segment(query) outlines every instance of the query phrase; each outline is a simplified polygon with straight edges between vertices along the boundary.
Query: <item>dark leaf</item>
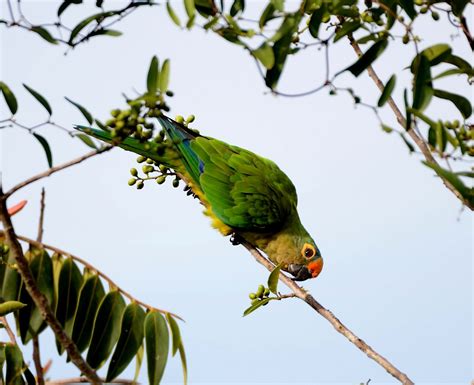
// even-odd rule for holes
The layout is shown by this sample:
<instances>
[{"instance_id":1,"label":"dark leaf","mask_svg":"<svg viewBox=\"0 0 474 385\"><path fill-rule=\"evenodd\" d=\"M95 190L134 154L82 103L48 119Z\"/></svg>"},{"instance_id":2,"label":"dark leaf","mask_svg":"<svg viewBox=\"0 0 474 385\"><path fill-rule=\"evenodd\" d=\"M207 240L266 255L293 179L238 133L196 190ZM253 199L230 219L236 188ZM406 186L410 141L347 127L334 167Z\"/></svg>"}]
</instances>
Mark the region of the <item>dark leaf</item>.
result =
<instances>
[{"instance_id":1,"label":"dark leaf","mask_svg":"<svg viewBox=\"0 0 474 385\"><path fill-rule=\"evenodd\" d=\"M5 83L0 81L0 88L11 113L14 114L17 112L18 108L18 104L15 96L11 90Z\"/></svg>"},{"instance_id":2,"label":"dark leaf","mask_svg":"<svg viewBox=\"0 0 474 385\"><path fill-rule=\"evenodd\" d=\"M245 0L234 0L230 10L230 14L233 18L239 11L242 11L243 12L245 8Z\"/></svg>"},{"instance_id":3,"label":"dark leaf","mask_svg":"<svg viewBox=\"0 0 474 385\"><path fill-rule=\"evenodd\" d=\"M96 317L94 323L92 338L87 356L87 361L93 369L98 369L105 363L118 339L120 335L120 328L123 311L125 307L125 302L120 293L116 290L108 293L104 298L101 303Z\"/></svg>"},{"instance_id":4,"label":"dark leaf","mask_svg":"<svg viewBox=\"0 0 474 385\"><path fill-rule=\"evenodd\" d=\"M36 133L33 133L33 135L39 142L43 148L44 151L46 155L48 164L50 168L53 166L52 159L52 154L51 149L48 142L47 141L44 137Z\"/></svg>"},{"instance_id":5,"label":"dark leaf","mask_svg":"<svg viewBox=\"0 0 474 385\"><path fill-rule=\"evenodd\" d=\"M282 265L281 263L274 268L269 276L268 281L268 287L271 292L275 294L277 294L278 285L280 272Z\"/></svg>"},{"instance_id":6,"label":"dark leaf","mask_svg":"<svg viewBox=\"0 0 474 385\"><path fill-rule=\"evenodd\" d=\"M25 84L22 84L38 102L46 109L50 116L51 114L52 116L52 110L50 105L46 99L40 94L36 91Z\"/></svg>"},{"instance_id":7,"label":"dark leaf","mask_svg":"<svg viewBox=\"0 0 474 385\"><path fill-rule=\"evenodd\" d=\"M374 43L356 62L342 71L341 70L338 74L346 71L350 71L353 75L357 77L379 57L384 51L388 44L388 40L381 40Z\"/></svg>"},{"instance_id":8,"label":"dark leaf","mask_svg":"<svg viewBox=\"0 0 474 385\"><path fill-rule=\"evenodd\" d=\"M456 16L460 17L462 14L465 8L469 2L469 0L454 0L448 3L450 3L451 4L453 12Z\"/></svg>"},{"instance_id":9,"label":"dark leaf","mask_svg":"<svg viewBox=\"0 0 474 385\"><path fill-rule=\"evenodd\" d=\"M58 17L72 4L81 4L82 2L82 0L65 0L60 6L57 11L57 15Z\"/></svg>"},{"instance_id":10,"label":"dark leaf","mask_svg":"<svg viewBox=\"0 0 474 385\"><path fill-rule=\"evenodd\" d=\"M274 298L265 298L261 300L252 305L244 311L243 316L246 316L258 309L260 307L266 304L271 300Z\"/></svg>"},{"instance_id":11,"label":"dark leaf","mask_svg":"<svg viewBox=\"0 0 474 385\"><path fill-rule=\"evenodd\" d=\"M151 60L147 76L147 89L149 94L154 95L155 95L158 87L159 68L159 64L157 56L153 56L152 60Z\"/></svg>"},{"instance_id":12,"label":"dark leaf","mask_svg":"<svg viewBox=\"0 0 474 385\"><path fill-rule=\"evenodd\" d=\"M403 141L406 145L410 153L411 153L415 151L415 147L406 139L405 135L401 134L400 133L400 137L401 137Z\"/></svg>"},{"instance_id":13,"label":"dark leaf","mask_svg":"<svg viewBox=\"0 0 474 385\"><path fill-rule=\"evenodd\" d=\"M92 22L95 21L98 23L105 19L106 18L114 15L117 13L114 11L109 11L107 12L103 12L96 14L90 16L78 23L72 30L69 39L69 44L72 44L76 36L88 25Z\"/></svg>"},{"instance_id":14,"label":"dark leaf","mask_svg":"<svg viewBox=\"0 0 474 385\"><path fill-rule=\"evenodd\" d=\"M468 119L472 114L472 107L471 103L468 99L463 96L437 89L433 91L436 97L451 101L456 107L460 112L464 118L464 119Z\"/></svg>"},{"instance_id":15,"label":"dark leaf","mask_svg":"<svg viewBox=\"0 0 474 385\"><path fill-rule=\"evenodd\" d=\"M169 349L169 331L164 317L159 313L155 311L152 311L147 314L145 321L145 331L146 351L149 385L159 385L164 372L168 357Z\"/></svg>"},{"instance_id":16,"label":"dark leaf","mask_svg":"<svg viewBox=\"0 0 474 385\"><path fill-rule=\"evenodd\" d=\"M413 93L413 108L417 110L422 111L427 107L433 95L433 89L431 81L431 73L430 64L428 59L425 55L421 55L416 65L414 74L415 74Z\"/></svg>"},{"instance_id":17,"label":"dark leaf","mask_svg":"<svg viewBox=\"0 0 474 385\"><path fill-rule=\"evenodd\" d=\"M262 13L259 19L259 25L260 29L263 29L267 22L272 19L274 18L275 7L274 6L270 1Z\"/></svg>"},{"instance_id":18,"label":"dark leaf","mask_svg":"<svg viewBox=\"0 0 474 385\"><path fill-rule=\"evenodd\" d=\"M181 336L179 327L175 319L168 313L167 312L166 317L172 333L172 355L174 356L178 350L181 343Z\"/></svg>"},{"instance_id":19,"label":"dark leaf","mask_svg":"<svg viewBox=\"0 0 474 385\"><path fill-rule=\"evenodd\" d=\"M390 97L395 87L396 81L396 75L392 75L389 80L388 80L380 97L378 101L378 107L382 107L387 101Z\"/></svg>"},{"instance_id":20,"label":"dark leaf","mask_svg":"<svg viewBox=\"0 0 474 385\"><path fill-rule=\"evenodd\" d=\"M74 322L72 334L72 338L80 352L83 352L87 347L91 339L95 316L96 316L99 306L105 295L104 288L98 275L95 274L87 278L79 294L79 298L74 318Z\"/></svg>"},{"instance_id":21,"label":"dark leaf","mask_svg":"<svg viewBox=\"0 0 474 385\"><path fill-rule=\"evenodd\" d=\"M89 35L90 37L95 36L105 35L107 36L118 37L122 35L122 32L117 30L107 29L106 29L101 28L97 30L90 33Z\"/></svg>"},{"instance_id":22,"label":"dark leaf","mask_svg":"<svg viewBox=\"0 0 474 385\"><path fill-rule=\"evenodd\" d=\"M88 122L90 124L94 123L93 122L93 118L89 111L79 104L66 97L65 98L65 99L79 109L79 110Z\"/></svg>"},{"instance_id":23,"label":"dark leaf","mask_svg":"<svg viewBox=\"0 0 474 385\"><path fill-rule=\"evenodd\" d=\"M48 30L40 26L35 26L31 28L31 30L41 36L43 39L52 44L58 44L58 41L52 36Z\"/></svg>"},{"instance_id":24,"label":"dark leaf","mask_svg":"<svg viewBox=\"0 0 474 385\"><path fill-rule=\"evenodd\" d=\"M110 362L106 377L106 381L108 382L116 378L129 364L137 353L139 348L142 344L144 335L144 328L145 312L137 303L130 303L126 308L123 314L120 336Z\"/></svg>"},{"instance_id":25,"label":"dark leaf","mask_svg":"<svg viewBox=\"0 0 474 385\"><path fill-rule=\"evenodd\" d=\"M333 41L335 42L339 40L345 36L357 30L361 25L359 21L347 21L342 24L340 28L338 28Z\"/></svg>"},{"instance_id":26,"label":"dark leaf","mask_svg":"<svg viewBox=\"0 0 474 385\"><path fill-rule=\"evenodd\" d=\"M417 12L415 9L413 0L400 0L399 3L400 5L406 13L412 20L417 16Z\"/></svg>"},{"instance_id":27,"label":"dark leaf","mask_svg":"<svg viewBox=\"0 0 474 385\"><path fill-rule=\"evenodd\" d=\"M319 29L323 18L326 12L326 6L324 2L319 8L319 9L315 10L312 14L308 25L310 34L315 38L317 38L319 34Z\"/></svg>"},{"instance_id":28,"label":"dark leaf","mask_svg":"<svg viewBox=\"0 0 474 385\"><path fill-rule=\"evenodd\" d=\"M22 377L24 364L22 354L18 346L16 345L7 344L5 348L6 368L6 384L11 385L24 385L24 381Z\"/></svg>"}]
</instances>

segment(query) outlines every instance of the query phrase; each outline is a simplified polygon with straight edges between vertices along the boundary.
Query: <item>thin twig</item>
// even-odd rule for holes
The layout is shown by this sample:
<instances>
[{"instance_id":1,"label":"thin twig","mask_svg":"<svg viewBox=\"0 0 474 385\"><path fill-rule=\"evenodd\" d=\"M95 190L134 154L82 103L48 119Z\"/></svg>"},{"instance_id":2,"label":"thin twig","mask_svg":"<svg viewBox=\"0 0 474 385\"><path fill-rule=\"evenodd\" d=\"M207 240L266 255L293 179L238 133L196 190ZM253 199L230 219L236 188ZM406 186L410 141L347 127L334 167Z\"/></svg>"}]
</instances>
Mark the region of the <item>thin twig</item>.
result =
<instances>
[{"instance_id":1,"label":"thin twig","mask_svg":"<svg viewBox=\"0 0 474 385\"><path fill-rule=\"evenodd\" d=\"M39 339L38 335L34 335L32 339L33 345L33 351L32 355L35 367L36 373L37 385L45 385L44 374L43 368L41 362L41 357L40 350ZM40 242L42 241L44 230L44 224L45 202L45 190L43 186L41 193L39 222L38 225L37 241Z\"/></svg>"},{"instance_id":2,"label":"thin twig","mask_svg":"<svg viewBox=\"0 0 474 385\"><path fill-rule=\"evenodd\" d=\"M385 358L378 353L350 330L330 311L317 302L311 294L298 285L291 279L282 273L280 273L279 280L291 289L296 296L305 302L323 317L330 322L333 327L370 358L376 362L386 370L390 374L397 379L404 385L412 385L414 384L408 377ZM252 255L256 260L271 272L275 266L254 247L242 238L241 243Z\"/></svg>"},{"instance_id":3,"label":"thin twig","mask_svg":"<svg viewBox=\"0 0 474 385\"><path fill-rule=\"evenodd\" d=\"M182 321L184 321L181 317L171 312L162 309L156 308L141 301L136 298L126 291L121 288L110 278L106 274L102 272L85 260L68 252L53 246L40 242L36 241L20 235L16 235L16 238L20 240L28 243L38 248L44 248L52 251L67 257L69 257L78 262L90 270L96 273L106 281L110 284L109 285L115 288L131 301L136 303L152 311L156 311L164 314L168 314L173 317ZM3 233L0 229L0 234L4 234Z\"/></svg>"},{"instance_id":4,"label":"thin twig","mask_svg":"<svg viewBox=\"0 0 474 385\"><path fill-rule=\"evenodd\" d=\"M8 323L7 319L4 315L3 317L0 317L0 323L3 324L4 327L9 337L10 341L13 345L17 345L15 335Z\"/></svg>"},{"instance_id":5,"label":"thin twig","mask_svg":"<svg viewBox=\"0 0 474 385\"><path fill-rule=\"evenodd\" d=\"M46 171L31 177L18 184L13 187L3 195L5 197L2 199L6 199L14 193L24 187L32 183L49 176L57 172L82 162L87 159L110 150L114 146L104 146L104 147L90 152L80 157L54 167L52 167L47 170Z\"/></svg>"},{"instance_id":6,"label":"thin twig","mask_svg":"<svg viewBox=\"0 0 474 385\"><path fill-rule=\"evenodd\" d=\"M40 291L30 270L28 262L24 255L20 244L15 233L14 229L6 204L6 198L0 185L0 219L3 224L4 231L8 245L10 246L10 252L16 263L18 271L23 281L25 287L28 293L40 311L42 317L51 328L60 344L66 351L71 360L83 374L89 378L94 384L101 384L102 382L95 372L83 358L80 353L75 344L66 333L55 316L45 295Z\"/></svg>"},{"instance_id":7,"label":"thin twig","mask_svg":"<svg viewBox=\"0 0 474 385\"><path fill-rule=\"evenodd\" d=\"M47 380L46 385L64 385L76 383L89 383L88 379L84 377L75 377L77 378L72 378L56 380L48 381ZM106 383L115 384L133 385L140 384L132 380L120 379L116 379L108 382ZM103 382L105 382L105 379L102 379Z\"/></svg>"},{"instance_id":8,"label":"thin twig","mask_svg":"<svg viewBox=\"0 0 474 385\"><path fill-rule=\"evenodd\" d=\"M422 153L424 157L428 162L438 166L438 164L422 137L418 135L414 129L411 126L406 132L415 143ZM443 177L439 176L447 188L466 206L472 210L474 210L474 205L462 196L458 190L447 180ZM388 104L393 112L398 123L404 128L406 127L406 121L404 116L395 102L392 97L388 97ZM367 69L369 76L381 92L384 90L384 84L371 65ZM362 56L362 52L358 44L353 37L352 34L348 34L348 38L352 47L358 56Z\"/></svg>"}]
</instances>

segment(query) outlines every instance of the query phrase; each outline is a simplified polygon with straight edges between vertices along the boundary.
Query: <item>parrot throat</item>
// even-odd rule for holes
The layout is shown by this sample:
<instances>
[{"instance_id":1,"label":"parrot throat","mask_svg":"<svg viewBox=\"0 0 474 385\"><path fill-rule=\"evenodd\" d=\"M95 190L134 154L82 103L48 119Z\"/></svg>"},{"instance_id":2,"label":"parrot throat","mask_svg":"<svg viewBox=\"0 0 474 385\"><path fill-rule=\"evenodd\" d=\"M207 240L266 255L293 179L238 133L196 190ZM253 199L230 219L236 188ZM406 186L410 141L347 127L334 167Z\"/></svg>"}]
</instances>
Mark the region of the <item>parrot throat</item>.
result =
<instances>
[{"instance_id":1,"label":"parrot throat","mask_svg":"<svg viewBox=\"0 0 474 385\"><path fill-rule=\"evenodd\" d=\"M305 263L304 259L301 255L302 246L306 240L311 238L301 223L296 210L283 227L279 231L270 233L242 232L240 233L245 239L265 253L274 264L282 263L285 265L292 263Z\"/></svg>"}]
</instances>

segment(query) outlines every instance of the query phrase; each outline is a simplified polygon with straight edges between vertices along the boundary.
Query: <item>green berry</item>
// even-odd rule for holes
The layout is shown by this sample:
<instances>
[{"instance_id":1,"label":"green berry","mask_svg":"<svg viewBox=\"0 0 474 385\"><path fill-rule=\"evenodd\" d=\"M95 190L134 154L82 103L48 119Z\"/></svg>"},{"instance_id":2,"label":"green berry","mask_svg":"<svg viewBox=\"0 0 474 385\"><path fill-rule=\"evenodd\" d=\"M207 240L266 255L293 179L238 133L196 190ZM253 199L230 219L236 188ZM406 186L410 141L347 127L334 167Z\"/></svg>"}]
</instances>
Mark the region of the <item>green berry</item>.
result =
<instances>
[{"instance_id":1,"label":"green berry","mask_svg":"<svg viewBox=\"0 0 474 385\"><path fill-rule=\"evenodd\" d=\"M251 293L250 292L249 297L252 301L253 299L257 298L256 294L255 293Z\"/></svg>"},{"instance_id":2,"label":"green berry","mask_svg":"<svg viewBox=\"0 0 474 385\"><path fill-rule=\"evenodd\" d=\"M173 187L175 188L179 187L180 178L179 180L179 178L175 178L172 183Z\"/></svg>"},{"instance_id":3,"label":"green berry","mask_svg":"<svg viewBox=\"0 0 474 385\"><path fill-rule=\"evenodd\" d=\"M139 180L136 185L137 190L138 189L142 189L144 186L144 182L141 180Z\"/></svg>"},{"instance_id":4,"label":"green berry","mask_svg":"<svg viewBox=\"0 0 474 385\"><path fill-rule=\"evenodd\" d=\"M428 9L428 7L426 6L424 6L420 8L420 13L423 14L427 13Z\"/></svg>"},{"instance_id":5,"label":"green berry","mask_svg":"<svg viewBox=\"0 0 474 385\"><path fill-rule=\"evenodd\" d=\"M136 163L143 163L147 158L143 156L138 156L136 161L138 162Z\"/></svg>"},{"instance_id":6,"label":"green berry","mask_svg":"<svg viewBox=\"0 0 474 385\"><path fill-rule=\"evenodd\" d=\"M117 117L121 112L121 110L119 109L115 109L111 111L111 115L114 117Z\"/></svg>"},{"instance_id":7,"label":"green berry","mask_svg":"<svg viewBox=\"0 0 474 385\"><path fill-rule=\"evenodd\" d=\"M183 116L179 115L178 114L175 118L175 121L179 123L183 123L184 121L184 120Z\"/></svg>"},{"instance_id":8,"label":"green berry","mask_svg":"<svg viewBox=\"0 0 474 385\"><path fill-rule=\"evenodd\" d=\"M189 115L186 120L186 123L190 123L194 121L195 119L195 115Z\"/></svg>"},{"instance_id":9,"label":"green berry","mask_svg":"<svg viewBox=\"0 0 474 385\"><path fill-rule=\"evenodd\" d=\"M265 288L263 296L264 295L266 297L268 297L270 295L270 291L269 288Z\"/></svg>"},{"instance_id":10,"label":"green berry","mask_svg":"<svg viewBox=\"0 0 474 385\"><path fill-rule=\"evenodd\" d=\"M154 167L153 169L153 166L148 165L144 165L142 168L142 171L146 174L147 174L153 171Z\"/></svg>"},{"instance_id":11,"label":"green berry","mask_svg":"<svg viewBox=\"0 0 474 385\"><path fill-rule=\"evenodd\" d=\"M433 20L438 21L440 17L439 15L440 14L436 12L432 12L431 15L433 19Z\"/></svg>"},{"instance_id":12,"label":"green berry","mask_svg":"<svg viewBox=\"0 0 474 385\"><path fill-rule=\"evenodd\" d=\"M133 186L137 181L137 179L132 178L128 180L128 184L129 186Z\"/></svg>"},{"instance_id":13,"label":"green berry","mask_svg":"<svg viewBox=\"0 0 474 385\"><path fill-rule=\"evenodd\" d=\"M168 90L167 89L166 94L167 96L172 97L174 96L174 93L172 91Z\"/></svg>"},{"instance_id":14,"label":"green berry","mask_svg":"<svg viewBox=\"0 0 474 385\"><path fill-rule=\"evenodd\" d=\"M265 287L263 285L259 285L257 290L256 292L256 296L260 298L263 297L264 291L265 291Z\"/></svg>"},{"instance_id":15,"label":"green berry","mask_svg":"<svg viewBox=\"0 0 474 385\"><path fill-rule=\"evenodd\" d=\"M409 42L409 38L408 34L405 34L402 39L403 44L408 44Z\"/></svg>"},{"instance_id":16,"label":"green berry","mask_svg":"<svg viewBox=\"0 0 474 385\"><path fill-rule=\"evenodd\" d=\"M458 128L460 125L460 121L456 119L456 121L455 119L452 123L455 128Z\"/></svg>"},{"instance_id":17,"label":"green berry","mask_svg":"<svg viewBox=\"0 0 474 385\"><path fill-rule=\"evenodd\" d=\"M137 176L138 174L138 172L136 168L131 168L130 170L130 174L133 176Z\"/></svg>"},{"instance_id":18,"label":"green berry","mask_svg":"<svg viewBox=\"0 0 474 385\"><path fill-rule=\"evenodd\" d=\"M146 161L147 164L153 164L154 162L154 160L150 158L149 157Z\"/></svg>"},{"instance_id":19,"label":"green berry","mask_svg":"<svg viewBox=\"0 0 474 385\"><path fill-rule=\"evenodd\" d=\"M160 176L155 179L157 184L163 184L165 182L166 178L166 176L162 175Z\"/></svg>"},{"instance_id":20,"label":"green berry","mask_svg":"<svg viewBox=\"0 0 474 385\"><path fill-rule=\"evenodd\" d=\"M162 173L166 173L168 170L168 169L165 165L161 164L160 163L159 168Z\"/></svg>"}]
</instances>

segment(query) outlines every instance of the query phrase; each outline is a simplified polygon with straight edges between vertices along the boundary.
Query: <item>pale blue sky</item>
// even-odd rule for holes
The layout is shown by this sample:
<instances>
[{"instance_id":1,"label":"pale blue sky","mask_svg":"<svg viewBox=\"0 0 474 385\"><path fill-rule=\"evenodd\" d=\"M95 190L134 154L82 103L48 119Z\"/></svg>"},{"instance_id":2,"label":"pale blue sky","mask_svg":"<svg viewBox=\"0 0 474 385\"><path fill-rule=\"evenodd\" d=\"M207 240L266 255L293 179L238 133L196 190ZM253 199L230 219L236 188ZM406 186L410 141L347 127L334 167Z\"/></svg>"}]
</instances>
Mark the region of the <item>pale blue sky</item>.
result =
<instances>
[{"instance_id":1,"label":"pale blue sky","mask_svg":"<svg viewBox=\"0 0 474 385\"><path fill-rule=\"evenodd\" d=\"M19 101L18 120L35 124L45 113L21 88L23 82L43 93L53 105L53 119L66 126L84 122L80 114L62 98L66 96L88 107L93 114L105 120L109 110L122 105L121 93L144 88L147 68L152 55L171 59L172 114L197 115L194 126L207 135L241 146L274 160L290 177L298 189L300 218L318 243L325 259L325 269L318 279L303 284L320 302L334 312L346 325L418 383L468 383L472 378L472 217L444 187L395 136L383 133L371 111L354 107L346 94L330 98L326 91L303 98L278 98L268 95L248 53L202 30L181 31L169 21L163 7L139 11L117 27L125 33L121 38L97 38L64 56L64 48L52 46L28 32L0 28L1 79L16 91ZM191 383L357 383L371 378L374 384L391 382L393 378L347 341L305 304L293 299L273 304L243 319L240 314L249 304L247 294L266 280L268 274L242 247L234 247L211 228L198 203L168 186L147 186L140 192L126 185L135 156L118 149L25 188L9 200L29 199L28 207L14 219L17 232L35 237L41 187L46 186L47 201L45 241L83 257L115 279L118 284L145 302L176 312L187 320L181 327L188 358ZM16 129L0 130L3 181L6 188L46 168L44 153L32 137ZM303 91L319 83L324 76L322 55L314 50L291 60L281 82L281 91ZM52 144L55 165L89 151L53 127L39 130ZM385 81L392 72L399 74L398 97L406 74L401 71L414 52L395 45L392 53L375 66ZM74 376L77 371L55 355L55 345L49 333L42 338L44 361L53 356L52 377ZM353 86L366 102L373 103L379 98L374 86L365 74L358 79L342 75L339 86ZM334 72L355 59L352 50L343 44L330 52ZM26 10L39 21L50 15L52 2L26 2ZM446 42L448 25L429 30L427 44ZM164 376L167 382L181 381L178 359L172 359ZM431 111L442 119L455 112L447 103L435 103ZM456 53L468 54L468 46L462 38L451 41ZM389 110L382 113L389 124L395 125ZM2 117L8 111L1 101Z\"/></svg>"}]
</instances>

